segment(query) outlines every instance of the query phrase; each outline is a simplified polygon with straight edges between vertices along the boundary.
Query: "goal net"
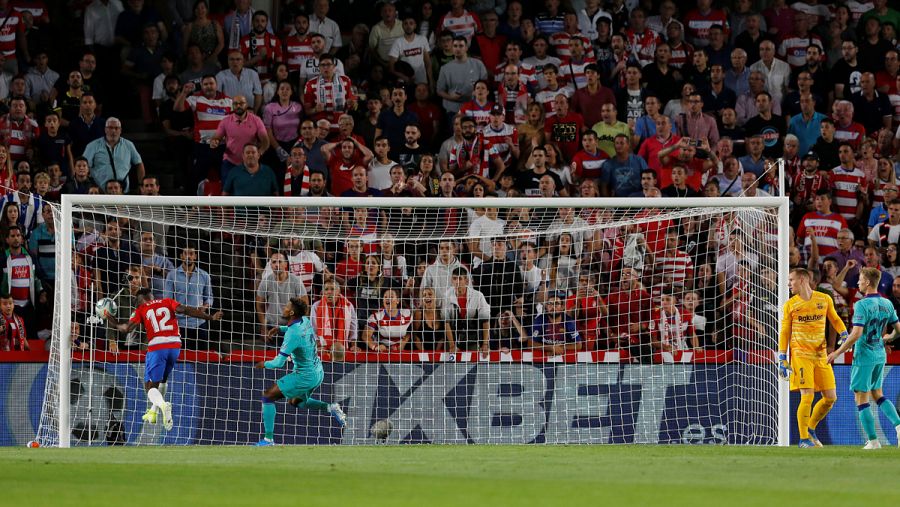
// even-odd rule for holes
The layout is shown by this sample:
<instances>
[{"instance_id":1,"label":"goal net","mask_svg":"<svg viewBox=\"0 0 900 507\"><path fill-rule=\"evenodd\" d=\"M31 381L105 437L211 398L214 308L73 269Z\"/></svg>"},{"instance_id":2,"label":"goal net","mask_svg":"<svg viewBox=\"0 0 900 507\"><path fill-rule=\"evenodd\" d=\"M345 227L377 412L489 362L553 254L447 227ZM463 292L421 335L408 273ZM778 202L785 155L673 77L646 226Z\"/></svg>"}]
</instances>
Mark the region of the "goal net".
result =
<instances>
[{"instance_id":1,"label":"goal net","mask_svg":"<svg viewBox=\"0 0 900 507\"><path fill-rule=\"evenodd\" d=\"M774 198L667 199L462 199L214 198L65 196L61 210L52 348L37 442L44 446L196 444L251 444L262 437L261 395L274 381L290 373L291 363L275 370L253 368L257 362L274 358L281 343L282 308L292 296L309 301L325 377L313 397L342 406L349 420L343 430L328 413L276 403L276 444L470 443L713 443L771 445L786 444L787 399L773 364L787 264L784 232L787 201ZM133 314L137 289L148 288L156 296L224 315L218 322L177 315L182 342L180 359L165 384L164 398L173 405L173 429L141 420L149 406L144 388L146 337L142 326L126 334L95 316L95 303L104 297L114 300L121 323Z\"/></svg>"}]
</instances>

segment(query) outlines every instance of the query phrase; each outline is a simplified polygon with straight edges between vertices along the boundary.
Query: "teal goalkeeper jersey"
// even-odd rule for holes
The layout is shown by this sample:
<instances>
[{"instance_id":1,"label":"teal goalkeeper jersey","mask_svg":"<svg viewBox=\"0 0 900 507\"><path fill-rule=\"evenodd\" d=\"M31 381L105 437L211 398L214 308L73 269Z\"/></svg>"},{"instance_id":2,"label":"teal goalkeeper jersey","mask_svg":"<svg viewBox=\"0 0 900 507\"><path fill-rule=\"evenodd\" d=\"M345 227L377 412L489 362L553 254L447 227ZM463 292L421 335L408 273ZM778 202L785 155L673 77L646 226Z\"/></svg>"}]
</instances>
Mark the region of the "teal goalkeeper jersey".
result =
<instances>
[{"instance_id":1,"label":"teal goalkeeper jersey","mask_svg":"<svg viewBox=\"0 0 900 507\"><path fill-rule=\"evenodd\" d=\"M887 327L895 324L898 320L894 307L889 300L877 294L871 294L854 304L853 326L863 327L863 334L854 346L853 363L863 365L878 364L886 362L886 353L882 337Z\"/></svg>"},{"instance_id":2,"label":"teal goalkeeper jersey","mask_svg":"<svg viewBox=\"0 0 900 507\"><path fill-rule=\"evenodd\" d=\"M323 371L322 364L317 352L317 343L315 333L311 322L306 316L287 327L283 343L277 356L273 359L265 363L266 367L271 369L283 367L289 355L292 359L294 373L310 373Z\"/></svg>"}]
</instances>

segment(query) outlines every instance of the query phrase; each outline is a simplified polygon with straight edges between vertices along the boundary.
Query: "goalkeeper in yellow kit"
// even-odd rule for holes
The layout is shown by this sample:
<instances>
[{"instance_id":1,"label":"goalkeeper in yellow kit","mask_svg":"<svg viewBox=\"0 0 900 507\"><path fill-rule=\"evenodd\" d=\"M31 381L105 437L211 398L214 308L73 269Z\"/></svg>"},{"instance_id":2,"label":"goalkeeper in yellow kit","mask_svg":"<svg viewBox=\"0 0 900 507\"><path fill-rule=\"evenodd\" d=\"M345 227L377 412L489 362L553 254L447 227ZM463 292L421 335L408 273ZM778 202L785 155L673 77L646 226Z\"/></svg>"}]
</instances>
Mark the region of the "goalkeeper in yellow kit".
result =
<instances>
[{"instance_id":1,"label":"goalkeeper in yellow kit","mask_svg":"<svg viewBox=\"0 0 900 507\"><path fill-rule=\"evenodd\" d=\"M826 339L826 318L839 334L842 342L848 335L846 327L836 312L830 296L812 289L810 272L802 268L795 268L789 273L789 286L793 295L784 306L779 342L778 363L779 375L786 380L789 376L791 390L800 390L801 399L797 412L797 420L800 437L799 448L822 447L815 433L815 429L828 413L836 401L836 385L833 370L827 360ZM822 398L812 407L815 392L821 392ZM790 345L790 362L788 363L788 345Z\"/></svg>"}]
</instances>

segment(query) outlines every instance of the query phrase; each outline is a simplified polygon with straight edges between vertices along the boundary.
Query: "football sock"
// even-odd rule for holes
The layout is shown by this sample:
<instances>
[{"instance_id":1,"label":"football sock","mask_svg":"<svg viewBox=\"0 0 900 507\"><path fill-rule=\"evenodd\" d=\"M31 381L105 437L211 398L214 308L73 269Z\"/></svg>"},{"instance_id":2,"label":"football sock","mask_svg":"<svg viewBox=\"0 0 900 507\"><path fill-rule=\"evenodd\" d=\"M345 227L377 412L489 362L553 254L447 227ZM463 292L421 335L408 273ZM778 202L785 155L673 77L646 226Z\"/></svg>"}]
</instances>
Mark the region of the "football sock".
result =
<instances>
[{"instance_id":1,"label":"football sock","mask_svg":"<svg viewBox=\"0 0 900 507\"><path fill-rule=\"evenodd\" d=\"M801 399L797 411L797 418L799 433L801 439L808 439L809 437L808 431L813 399L814 399L814 394L810 394L808 395L801 395Z\"/></svg>"},{"instance_id":2,"label":"football sock","mask_svg":"<svg viewBox=\"0 0 900 507\"><path fill-rule=\"evenodd\" d=\"M276 408L274 402L270 398L263 396L262 399L262 410L265 438L270 440L274 438L274 429L276 413Z\"/></svg>"},{"instance_id":3,"label":"football sock","mask_svg":"<svg viewBox=\"0 0 900 507\"><path fill-rule=\"evenodd\" d=\"M893 426L900 425L900 417L894 404L889 400L883 396L876 401L878 406L881 411L891 422Z\"/></svg>"},{"instance_id":4,"label":"football sock","mask_svg":"<svg viewBox=\"0 0 900 507\"><path fill-rule=\"evenodd\" d=\"M858 416L867 439L871 441L877 438L874 415L870 409L870 403L864 403L859 405L858 406Z\"/></svg>"},{"instance_id":5,"label":"football sock","mask_svg":"<svg viewBox=\"0 0 900 507\"><path fill-rule=\"evenodd\" d=\"M148 398L154 406L161 408L165 402L163 396L157 388L151 388L147 393Z\"/></svg>"},{"instance_id":6,"label":"football sock","mask_svg":"<svg viewBox=\"0 0 900 507\"><path fill-rule=\"evenodd\" d=\"M809 423L809 428L815 430L817 426L826 416L833 406L836 400L823 397L815 404Z\"/></svg>"},{"instance_id":7,"label":"football sock","mask_svg":"<svg viewBox=\"0 0 900 507\"><path fill-rule=\"evenodd\" d=\"M297 405L298 407L313 410L328 411L328 404L324 402L310 397L306 399L306 401L302 402Z\"/></svg>"},{"instance_id":8,"label":"football sock","mask_svg":"<svg viewBox=\"0 0 900 507\"><path fill-rule=\"evenodd\" d=\"M157 389L163 397L164 398L166 391L167 384L165 383L160 383L157 388ZM148 403L148 410L152 408L157 405L155 405L152 401Z\"/></svg>"}]
</instances>

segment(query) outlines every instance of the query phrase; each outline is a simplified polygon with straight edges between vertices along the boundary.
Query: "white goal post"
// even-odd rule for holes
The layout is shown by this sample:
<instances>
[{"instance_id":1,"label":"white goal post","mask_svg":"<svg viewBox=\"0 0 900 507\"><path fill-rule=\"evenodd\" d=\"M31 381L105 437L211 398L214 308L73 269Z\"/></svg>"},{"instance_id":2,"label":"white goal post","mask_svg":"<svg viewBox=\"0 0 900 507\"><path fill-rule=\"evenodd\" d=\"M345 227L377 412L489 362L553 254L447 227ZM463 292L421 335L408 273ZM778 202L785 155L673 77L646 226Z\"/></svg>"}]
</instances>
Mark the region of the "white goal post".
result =
<instances>
[{"instance_id":1,"label":"white goal post","mask_svg":"<svg viewBox=\"0 0 900 507\"><path fill-rule=\"evenodd\" d=\"M777 381L774 363L779 317L788 295L789 200L784 197L614 199L598 198L381 198L110 196L65 194L58 214L57 269L52 346L38 439L41 445L247 444L260 436L259 389L290 371L256 373L251 362L274 355L276 346L261 339L257 330L270 328L266 306L278 298L261 296L260 281L276 275L268 257L283 251L290 272L302 256L315 273L299 267L288 275L301 278L310 307L324 297L323 284L330 280L361 312L367 262L378 262L375 304L369 316L346 316L358 321L356 338L340 346L322 339L326 375L321 391L325 401L343 403L351 421L341 433L327 417L279 404L278 439L286 443L720 443L785 446L789 444L789 395L787 383ZM139 250L141 232L153 231L168 244L159 250L178 269L185 249L195 250L198 268L210 270L217 297L210 310L226 311L215 345L185 345L167 395L176 407L175 429L168 433L139 423L145 407L142 348L111 351L103 324L88 320L95 301L120 285L127 297L131 278L104 265L92 265L90 250L105 241L104 225L113 219ZM509 311L484 317L485 329L461 328L477 288L486 301L504 301ZM678 276L701 249L711 278L700 288ZM422 322L444 328L437 337L455 336L430 348L415 328ZM517 267L521 280L514 285L487 268L503 260ZM580 298L599 300L609 313L585 318ZM425 288L437 299L433 321L426 318ZM641 315L626 322L612 308L632 308ZM704 307L705 337L691 343ZM536 329L568 329L567 319L579 334L551 331L541 337ZM384 265L405 258L395 278ZM82 263L93 271L86 283L79 282ZM673 252L691 249L682 264L673 260ZM83 239L92 226L97 239L91 247ZM439 263L444 277L433 278L432 263ZM676 247L665 245L668 231L674 231ZM503 259L488 250L502 242ZM156 273L145 265L145 287ZM441 257L444 242L456 257ZM458 294L456 276L468 278ZM327 208L332 225L319 222ZM103 406L105 396L116 398L112 407ZM110 437L110 423L118 424L116 437ZM702 269L691 267L692 281Z\"/></svg>"}]
</instances>

